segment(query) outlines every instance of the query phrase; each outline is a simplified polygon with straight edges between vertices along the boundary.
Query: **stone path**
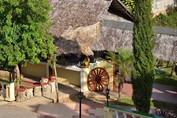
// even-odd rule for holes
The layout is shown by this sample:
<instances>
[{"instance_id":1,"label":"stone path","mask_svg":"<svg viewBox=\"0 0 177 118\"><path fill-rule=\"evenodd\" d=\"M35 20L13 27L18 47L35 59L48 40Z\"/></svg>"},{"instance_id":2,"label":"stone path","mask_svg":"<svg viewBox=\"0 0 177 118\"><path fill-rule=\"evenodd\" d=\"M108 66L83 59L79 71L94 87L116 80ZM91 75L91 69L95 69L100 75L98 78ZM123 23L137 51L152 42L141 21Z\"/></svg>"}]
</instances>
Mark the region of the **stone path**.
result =
<instances>
[{"instance_id":1,"label":"stone path","mask_svg":"<svg viewBox=\"0 0 177 118\"><path fill-rule=\"evenodd\" d=\"M8 104L6 105L0 106L0 118L42 118L40 115L34 112L30 111L29 110L18 107Z\"/></svg>"},{"instance_id":2,"label":"stone path","mask_svg":"<svg viewBox=\"0 0 177 118\"><path fill-rule=\"evenodd\" d=\"M79 118L79 103L78 98L71 98L71 100L67 101L64 100L63 103L53 103L52 104L53 100L47 97L35 97L31 99L23 102L11 102L11 103L3 101L0 101L0 118L12 118L16 117L21 118ZM94 94L98 97L97 99L101 101L99 104L99 102L95 102L95 99L83 99L82 104L82 118L103 118L103 104L106 100L104 95L99 93ZM177 95L177 88L158 84L154 84L153 89L152 99L157 100L168 102L177 104L176 103ZM122 92L130 96L132 95L132 88L131 84L125 84ZM116 96L117 94L111 92L111 96ZM76 92L79 90L73 90ZM99 98L101 96L103 98Z\"/></svg>"}]
</instances>

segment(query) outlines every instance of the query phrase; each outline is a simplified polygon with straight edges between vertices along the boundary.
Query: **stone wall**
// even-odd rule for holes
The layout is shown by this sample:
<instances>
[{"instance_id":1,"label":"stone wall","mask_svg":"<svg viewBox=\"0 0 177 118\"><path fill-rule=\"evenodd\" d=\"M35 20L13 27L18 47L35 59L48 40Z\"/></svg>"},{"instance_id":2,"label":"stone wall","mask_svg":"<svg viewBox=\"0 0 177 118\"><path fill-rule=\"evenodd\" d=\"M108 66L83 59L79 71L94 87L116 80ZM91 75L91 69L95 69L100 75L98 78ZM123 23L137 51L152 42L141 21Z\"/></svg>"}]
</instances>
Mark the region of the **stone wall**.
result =
<instances>
[{"instance_id":1,"label":"stone wall","mask_svg":"<svg viewBox=\"0 0 177 118\"><path fill-rule=\"evenodd\" d=\"M177 6L177 0L153 0L153 11L154 15L158 15L160 13L165 13L167 9L172 8L176 6Z\"/></svg>"}]
</instances>

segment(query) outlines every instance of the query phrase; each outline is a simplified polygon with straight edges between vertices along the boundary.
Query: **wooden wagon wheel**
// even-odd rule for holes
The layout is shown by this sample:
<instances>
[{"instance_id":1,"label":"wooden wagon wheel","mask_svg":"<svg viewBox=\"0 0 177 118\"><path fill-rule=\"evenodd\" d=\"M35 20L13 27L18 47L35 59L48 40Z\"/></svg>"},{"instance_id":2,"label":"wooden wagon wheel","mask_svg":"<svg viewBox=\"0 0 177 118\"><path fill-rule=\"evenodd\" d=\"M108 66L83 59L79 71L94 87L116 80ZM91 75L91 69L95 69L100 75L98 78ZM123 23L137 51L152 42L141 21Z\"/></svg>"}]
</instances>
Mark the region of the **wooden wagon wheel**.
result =
<instances>
[{"instance_id":1,"label":"wooden wagon wheel","mask_svg":"<svg viewBox=\"0 0 177 118\"><path fill-rule=\"evenodd\" d=\"M95 91L100 92L104 90L104 88L108 86L109 82L109 76L107 72L104 68L98 67L93 69L92 69L88 75L87 81L88 89L91 91Z\"/></svg>"}]
</instances>

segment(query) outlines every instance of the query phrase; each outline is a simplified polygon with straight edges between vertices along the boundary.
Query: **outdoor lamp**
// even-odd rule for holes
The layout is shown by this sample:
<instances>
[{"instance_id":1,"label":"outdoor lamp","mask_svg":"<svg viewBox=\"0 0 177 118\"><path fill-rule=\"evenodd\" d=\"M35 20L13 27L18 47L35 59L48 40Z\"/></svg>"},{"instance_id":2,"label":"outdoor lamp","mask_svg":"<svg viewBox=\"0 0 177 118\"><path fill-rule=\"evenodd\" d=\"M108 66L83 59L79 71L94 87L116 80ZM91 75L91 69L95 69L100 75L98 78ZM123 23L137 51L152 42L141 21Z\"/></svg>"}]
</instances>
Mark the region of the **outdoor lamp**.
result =
<instances>
[{"instance_id":1,"label":"outdoor lamp","mask_svg":"<svg viewBox=\"0 0 177 118\"><path fill-rule=\"evenodd\" d=\"M105 90L107 102L107 108L109 105L108 101L109 102L108 100L110 99L110 98L109 94L110 90L107 86L107 88Z\"/></svg>"},{"instance_id":2,"label":"outdoor lamp","mask_svg":"<svg viewBox=\"0 0 177 118\"><path fill-rule=\"evenodd\" d=\"M78 93L78 98L81 99L83 98L83 92L81 92L81 89Z\"/></svg>"},{"instance_id":3,"label":"outdoor lamp","mask_svg":"<svg viewBox=\"0 0 177 118\"><path fill-rule=\"evenodd\" d=\"M81 92L81 89L78 93L78 97L80 102L80 109L79 114L79 118L81 118L81 101L83 97L83 92Z\"/></svg>"}]
</instances>

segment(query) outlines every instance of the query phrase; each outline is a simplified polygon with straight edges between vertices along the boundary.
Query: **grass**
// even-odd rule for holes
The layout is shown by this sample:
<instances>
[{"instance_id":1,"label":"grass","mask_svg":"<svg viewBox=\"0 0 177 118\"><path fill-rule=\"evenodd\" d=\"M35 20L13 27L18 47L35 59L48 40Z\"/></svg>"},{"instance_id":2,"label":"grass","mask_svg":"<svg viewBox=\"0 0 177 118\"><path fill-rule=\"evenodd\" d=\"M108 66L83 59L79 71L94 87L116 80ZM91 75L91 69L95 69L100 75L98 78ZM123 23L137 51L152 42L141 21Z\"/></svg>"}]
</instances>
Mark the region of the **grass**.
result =
<instances>
[{"instance_id":1,"label":"grass","mask_svg":"<svg viewBox=\"0 0 177 118\"><path fill-rule=\"evenodd\" d=\"M156 109L157 108L162 109L166 109L175 111L176 114L177 112L177 104L165 103L166 102L154 101L155 100L151 101L151 109ZM127 96L123 94L121 94L121 98L118 100L114 100L110 101L110 104L113 105L127 106L131 107L135 107L135 106L131 98L132 97Z\"/></svg>"},{"instance_id":2,"label":"grass","mask_svg":"<svg viewBox=\"0 0 177 118\"><path fill-rule=\"evenodd\" d=\"M161 67L159 68L154 69L156 70L155 78L154 82L157 83L167 85L173 86L177 87L177 77L174 72L172 76L170 76L171 71L171 67Z\"/></svg>"},{"instance_id":3,"label":"grass","mask_svg":"<svg viewBox=\"0 0 177 118\"><path fill-rule=\"evenodd\" d=\"M126 96L128 95L121 94L121 96L119 100L114 100L110 101L111 106L112 105L116 105L127 106L134 106L134 104L131 98L132 97Z\"/></svg>"},{"instance_id":4,"label":"grass","mask_svg":"<svg viewBox=\"0 0 177 118\"><path fill-rule=\"evenodd\" d=\"M164 14L160 14L154 18L153 17L153 21L154 25L158 26L167 27L173 28L177 28L177 16L176 18L177 14L177 7L176 9L168 10L167 14L165 16Z\"/></svg>"}]
</instances>

